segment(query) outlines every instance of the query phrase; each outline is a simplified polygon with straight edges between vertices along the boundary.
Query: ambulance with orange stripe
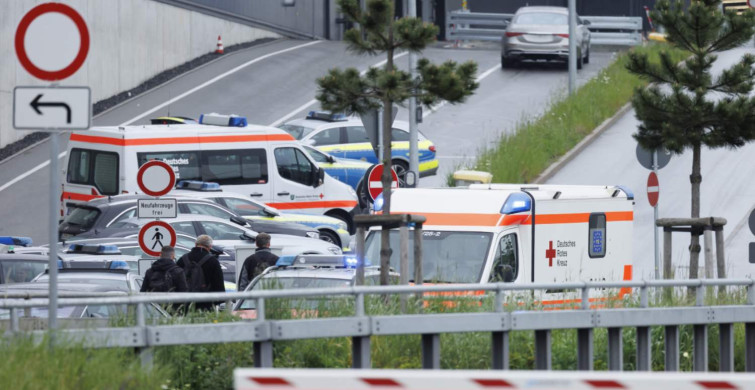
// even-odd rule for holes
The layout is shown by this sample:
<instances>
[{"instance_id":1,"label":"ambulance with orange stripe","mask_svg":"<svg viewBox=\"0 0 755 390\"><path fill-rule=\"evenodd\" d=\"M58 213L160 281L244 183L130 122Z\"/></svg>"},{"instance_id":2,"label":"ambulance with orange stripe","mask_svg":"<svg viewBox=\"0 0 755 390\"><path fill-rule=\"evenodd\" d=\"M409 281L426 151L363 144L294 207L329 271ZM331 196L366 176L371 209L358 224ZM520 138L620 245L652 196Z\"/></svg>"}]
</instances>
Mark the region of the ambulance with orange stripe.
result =
<instances>
[{"instance_id":1,"label":"ambulance with orange stripe","mask_svg":"<svg viewBox=\"0 0 755 390\"><path fill-rule=\"evenodd\" d=\"M325 174L296 140L283 130L265 126L249 125L244 117L210 114L200 116L199 124L130 126L120 127L99 127L88 131L71 133L66 161L62 199L64 211L70 202L80 202L104 196L139 192L136 175L140 166L150 160L164 161L173 167L177 180L199 180L219 183L223 188L248 195L278 209L325 215L341 219L353 230L353 216L357 211L357 195L351 187Z\"/></svg>"},{"instance_id":2,"label":"ambulance with orange stripe","mask_svg":"<svg viewBox=\"0 0 755 390\"><path fill-rule=\"evenodd\" d=\"M609 281L632 280L633 193L621 186L516 185L512 184L478 184L465 188L433 189L397 189L392 192L391 213L424 215L428 220L423 226L423 278L425 282L446 283L475 283L498 282L523 283L557 283L587 281ZM379 259L380 243L380 230L370 231L366 244L366 257L374 262ZM391 230L390 239L392 250L391 267L399 270L399 230ZM409 252L410 275L414 275L412 250Z\"/></svg>"}]
</instances>

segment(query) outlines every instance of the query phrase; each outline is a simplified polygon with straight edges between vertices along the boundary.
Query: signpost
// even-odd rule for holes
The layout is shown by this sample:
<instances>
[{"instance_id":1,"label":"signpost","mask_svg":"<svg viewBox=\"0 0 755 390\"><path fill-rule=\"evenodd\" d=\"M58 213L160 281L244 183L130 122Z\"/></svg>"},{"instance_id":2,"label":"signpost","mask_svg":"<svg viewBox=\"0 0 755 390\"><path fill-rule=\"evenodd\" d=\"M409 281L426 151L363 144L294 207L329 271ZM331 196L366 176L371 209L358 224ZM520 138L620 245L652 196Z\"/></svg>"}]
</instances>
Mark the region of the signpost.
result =
<instances>
[{"instance_id":1,"label":"signpost","mask_svg":"<svg viewBox=\"0 0 755 390\"><path fill-rule=\"evenodd\" d=\"M755 242L751 242L749 245L749 262L751 263L755 263ZM755 210L753 210L750 215L748 221L749 227L752 233L755 234Z\"/></svg>"},{"instance_id":2,"label":"signpost","mask_svg":"<svg viewBox=\"0 0 755 390\"><path fill-rule=\"evenodd\" d=\"M13 123L16 129L49 131L84 130L89 128L91 121L91 95L88 87L59 87L55 82L66 79L78 71L87 58L90 45L89 33L85 21L75 9L63 3L44 3L34 7L23 16L17 27L14 40L15 53L21 66L30 74L40 80L53 82L49 87L14 87ZM50 168L49 203L50 209L49 234L50 248L54 248L58 239L58 221L57 212L60 196L58 144L58 134L50 134ZM58 296L57 277L58 266L56 250L49 250L49 291L48 328L50 332L50 347L54 347L57 324L57 300Z\"/></svg>"},{"instance_id":3,"label":"signpost","mask_svg":"<svg viewBox=\"0 0 755 390\"><path fill-rule=\"evenodd\" d=\"M377 197L381 194L383 190L381 181L384 168L384 164L377 164L372 167L368 172L367 177L367 187L368 193L373 203ZM392 181L391 188L398 188L398 177L395 171L391 170L392 176Z\"/></svg>"},{"instance_id":4,"label":"signpost","mask_svg":"<svg viewBox=\"0 0 755 390\"><path fill-rule=\"evenodd\" d=\"M159 199L159 197L167 194L174 188L176 179L173 169L170 165L162 161L153 160L145 163L140 167L137 173L137 183L139 187L145 194L156 197L155 199L138 199L137 214L138 218L155 218L156 220L148 223L141 228L138 237L140 247L145 254L154 257L159 257L161 248L166 245L175 246L176 240L176 234L173 228L167 223L159 220L159 218L177 218L177 199Z\"/></svg>"},{"instance_id":5,"label":"signpost","mask_svg":"<svg viewBox=\"0 0 755 390\"><path fill-rule=\"evenodd\" d=\"M140 189L147 195L158 197L165 195L171 191L175 186L176 177L172 167L168 164L161 161L153 160L147 162L140 167L137 173L137 183Z\"/></svg>"},{"instance_id":6,"label":"signpost","mask_svg":"<svg viewBox=\"0 0 755 390\"><path fill-rule=\"evenodd\" d=\"M138 236L138 240L140 247L144 253L154 257L159 257L162 247L168 245L175 246L177 237L174 229L167 223L163 221L156 220L145 224L140 230Z\"/></svg>"},{"instance_id":7,"label":"signpost","mask_svg":"<svg viewBox=\"0 0 755 390\"><path fill-rule=\"evenodd\" d=\"M654 239L655 278L660 280L660 265L658 228L656 225L659 213L658 206L659 188L658 184L657 171L665 167L670 161L671 157L671 153L662 148L651 151L643 148L638 144L636 150L636 155L639 163L644 167L652 171L648 181L648 199L651 205L654 209L654 224L653 222ZM656 184L651 186L651 180ZM653 191L651 193L651 187L655 187Z\"/></svg>"}]
</instances>

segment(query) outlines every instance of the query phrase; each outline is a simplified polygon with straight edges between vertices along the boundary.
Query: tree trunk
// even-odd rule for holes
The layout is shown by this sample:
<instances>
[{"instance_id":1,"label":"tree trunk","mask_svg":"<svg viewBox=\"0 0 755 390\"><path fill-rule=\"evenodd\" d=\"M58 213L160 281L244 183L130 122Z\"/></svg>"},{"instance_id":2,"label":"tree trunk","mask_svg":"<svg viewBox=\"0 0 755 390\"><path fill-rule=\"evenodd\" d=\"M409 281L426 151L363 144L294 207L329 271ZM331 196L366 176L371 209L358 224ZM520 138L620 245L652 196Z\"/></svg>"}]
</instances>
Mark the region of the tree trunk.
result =
<instances>
[{"instance_id":1,"label":"tree trunk","mask_svg":"<svg viewBox=\"0 0 755 390\"><path fill-rule=\"evenodd\" d=\"M693 159L692 174L690 175L691 191L691 218L700 218L700 187L702 179L701 172L701 145L697 144L693 146ZM693 230L691 234L690 253L690 264L689 279L698 279L699 254L701 250L700 243L700 232Z\"/></svg>"},{"instance_id":2,"label":"tree trunk","mask_svg":"<svg viewBox=\"0 0 755 390\"><path fill-rule=\"evenodd\" d=\"M383 118L382 122L383 142L383 152L382 161L384 168L382 176L383 214L390 214L391 206L391 192L392 176L391 172L392 166L391 162L392 150L391 134L392 122L392 102L387 98L383 98ZM392 251L390 247L390 231L387 229L382 229L381 233L380 270L380 285L387 285L390 283L389 276L390 258ZM387 51L387 61L384 69L388 72L394 71L394 49L390 47ZM388 38L389 42L393 42L393 23L391 22L388 27Z\"/></svg>"}]
</instances>

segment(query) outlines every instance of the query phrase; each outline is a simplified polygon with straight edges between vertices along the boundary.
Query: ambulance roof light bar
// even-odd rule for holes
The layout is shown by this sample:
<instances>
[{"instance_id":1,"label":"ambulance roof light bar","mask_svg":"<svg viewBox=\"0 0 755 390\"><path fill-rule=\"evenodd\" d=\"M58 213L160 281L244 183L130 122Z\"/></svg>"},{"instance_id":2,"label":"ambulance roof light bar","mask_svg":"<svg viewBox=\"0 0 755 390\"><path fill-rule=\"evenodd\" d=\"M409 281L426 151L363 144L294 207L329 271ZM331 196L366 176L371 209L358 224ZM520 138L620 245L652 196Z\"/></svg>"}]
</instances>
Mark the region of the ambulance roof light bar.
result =
<instances>
[{"instance_id":1,"label":"ambulance roof light bar","mask_svg":"<svg viewBox=\"0 0 755 390\"><path fill-rule=\"evenodd\" d=\"M500 213L508 215L523 212L528 212L532 210L532 201L530 197L526 194L522 192L517 192L509 195L503 205L501 209Z\"/></svg>"},{"instance_id":2,"label":"ambulance roof light bar","mask_svg":"<svg viewBox=\"0 0 755 390\"><path fill-rule=\"evenodd\" d=\"M32 245L32 239L28 237L4 236L0 236L0 244L4 245L13 246L18 246L27 247Z\"/></svg>"},{"instance_id":3,"label":"ambulance roof light bar","mask_svg":"<svg viewBox=\"0 0 755 390\"><path fill-rule=\"evenodd\" d=\"M218 183L214 182L208 182L193 180L182 180L177 182L176 189L192 190L196 191L209 192L222 192L222 188Z\"/></svg>"},{"instance_id":4,"label":"ambulance roof light bar","mask_svg":"<svg viewBox=\"0 0 755 390\"><path fill-rule=\"evenodd\" d=\"M634 195L632 191L627 187L622 185L618 185L615 187L619 190L623 191L627 196L627 200L634 200ZM619 194L614 193L613 197L614 197Z\"/></svg>"},{"instance_id":5,"label":"ambulance roof light bar","mask_svg":"<svg viewBox=\"0 0 755 390\"><path fill-rule=\"evenodd\" d=\"M199 122L200 124L207 125L223 126L232 127L246 127L248 123L247 122L247 118L235 115L223 115L216 113L211 113L209 114L204 114L200 115Z\"/></svg>"}]
</instances>

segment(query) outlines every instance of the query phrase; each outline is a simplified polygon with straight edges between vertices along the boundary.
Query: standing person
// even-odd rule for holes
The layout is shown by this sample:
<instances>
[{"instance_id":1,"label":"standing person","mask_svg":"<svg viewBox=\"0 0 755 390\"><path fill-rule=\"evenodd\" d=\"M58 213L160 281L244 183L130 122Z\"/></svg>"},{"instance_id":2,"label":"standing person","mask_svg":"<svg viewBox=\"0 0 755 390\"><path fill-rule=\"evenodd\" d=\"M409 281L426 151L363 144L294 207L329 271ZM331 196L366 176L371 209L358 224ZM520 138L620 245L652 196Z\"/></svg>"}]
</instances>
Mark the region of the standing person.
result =
<instances>
[{"instance_id":1,"label":"standing person","mask_svg":"<svg viewBox=\"0 0 755 390\"><path fill-rule=\"evenodd\" d=\"M218 260L210 251L212 246L213 241L211 237L207 235L200 235L195 242L195 247L188 253L184 255L178 260L177 265L183 269L186 275L189 292L225 292L222 269ZM196 308L202 310L211 310L215 304L218 304L222 302L196 302Z\"/></svg>"},{"instance_id":2,"label":"standing person","mask_svg":"<svg viewBox=\"0 0 755 390\"><path fill-rule=\"evenodd\" d=\"M169 246L163 246L160 253L160 258L152 264L150 268L146 272L140 292L187 292L188 288L187 283L183 269L175 263L175 251L173 247Z\"/></svg>"},{"instance_id":3,"label":"standing person","mask_svg":"<svg viewBox=\"0 0 755 390\"><path fill-rule=\"evenodd\" d=\"M273 254L270 248L271 236L266 233L260 233L256 236L255 241L257 248L253 254L246 258L243 264L239 279L238 287L238 291L244 291L251 281L260 274L267 268L275 265L278 259L277 255Z\"/></svg>"}]
</instances>

